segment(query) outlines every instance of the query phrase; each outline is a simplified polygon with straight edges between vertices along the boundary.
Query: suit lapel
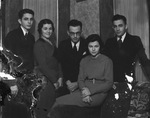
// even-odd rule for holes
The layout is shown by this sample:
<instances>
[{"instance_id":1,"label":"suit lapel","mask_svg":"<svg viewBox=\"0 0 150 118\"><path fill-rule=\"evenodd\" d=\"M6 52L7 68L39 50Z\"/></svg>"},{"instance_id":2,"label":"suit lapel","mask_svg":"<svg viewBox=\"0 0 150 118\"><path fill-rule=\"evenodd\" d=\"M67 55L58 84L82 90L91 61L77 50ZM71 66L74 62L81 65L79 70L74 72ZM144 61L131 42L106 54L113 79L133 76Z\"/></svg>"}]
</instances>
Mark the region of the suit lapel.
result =
<instances>
[{"instance_id":1,"label":"suit lapel","mask_svg":"<svg viewBox=\"0 0 150 118\"><path fill-rule=\"evenodd\" d=\"M81 38L79 48L79 53L81 54L85 53L83 52L87 50L85 50L86 47L84 46L88 46L84 44L87 43L83 41L85 40Z\"/></svg>"},{"instance_id":2,"label":"suit lapel","mask_svg":"<svg viewBox=\"0 0 150 118\"><path fill-rule=\"evenodd\" d=\"M126 46L130 44L130 35L127 33L122 44L123 47L128 47Z\"/></svg>"}]
</instances>

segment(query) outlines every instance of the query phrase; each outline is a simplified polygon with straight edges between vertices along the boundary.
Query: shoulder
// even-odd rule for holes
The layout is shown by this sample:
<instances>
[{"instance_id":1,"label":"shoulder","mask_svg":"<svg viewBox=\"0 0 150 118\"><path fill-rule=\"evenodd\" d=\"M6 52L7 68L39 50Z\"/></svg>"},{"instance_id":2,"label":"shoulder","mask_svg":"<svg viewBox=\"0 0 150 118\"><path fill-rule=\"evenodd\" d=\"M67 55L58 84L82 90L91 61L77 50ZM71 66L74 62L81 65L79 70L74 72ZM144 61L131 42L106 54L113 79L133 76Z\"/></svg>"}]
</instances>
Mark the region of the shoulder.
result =
<instances>
[{"instance_id":1,"label":"shoulder","mask_svg":"<svg viewBox=\"0 0 150 118\"><path fill-rule=\"evenodd\" d=\"M6 36L6 37L11 36L16 36L20 34L22 32L18 29L20 28L16 29L15 29L9 32L8 33Z\"/></svg>"},{"instance_id":2,"label":"shoulder","mask_svg":"<svg viewBox=\"0 0 150 118\"><path fill-rule=\"evenodd\" d=\"M21 31L19 31L19 27L18 29L15 29L9 32L4 39L3 43L7 48L6 44L7 45L10 44L8 45L18 44L19 39L22 37Z\"/></svg>"},{"instance_id":3,"label":"shoulder","mask_svg":"<svg viewBox=\"0 0 150 118\"><path fill-rule=\"evenodd\" d=\"M71 44L70 39L66 39L62 41L61 41L58 47L59 48L63 49L61 48L65 49L68 48Z\"/></svg>"},{"instance_id":4,"label":"shoulder","mask_svg":"<svg viewBox=\"0 0 150 118\"><path fill-rule=\"evenodd\" d=\"M90 56L88 55L82 58L80 63L82 64L87 63L88 63L88 62L90 58Z\"/></svg>"},{"instance_id":5,"label":"shoulder","mask_svg":"<svg viewBox=\"0 0 150 118\"><path fill-rule=\"evenodd\" d=\"M17 28L9 32L10 33L22 32L23 31L19 28Z\"/></svg>"},{"instance_id":6,"label":"shoulder","mask_svg":"<svg viewBox=\"0 0 150 118\"><path fill-rule=\"evenodd\" d=\"M81 43L86 44L87 42L87 40L86 39L81 37L80 40Z\"/></svg>"},{"instance_id":7,"label":"shoulder","mask_svg":"<svg viewBox=\"0 0 150 118\"><path fill-rule=\"evenodd\" d=\"M81 48L86 49L88 44L87 45L87 40L83 38L81 38L80 41Z\"/></svg>"},{"instance_id":8,"label":"shoulder","mask_svg":"<svg viewBox=\"0 0 150 118\"><path fill-rule=\"evenodd\" d=\"M105 61L108 62L112 62L112 60L107 56L103 54L102 53L100 58Z\"/></svg>"},{"instance_id":9,"label":"shoulder","mask_svg":"<svg viewBox=\"0 0 150 118\"><path fill-rule=\"evenodd\" d=\"M113 67L113 63L111 59L105 55L101 54L99 61L103 63L105 63L103 64L107 67Z\"/></svg>"},{"instance_id":10,"label":"shoulder","mask_svg":"<svg viewBox=\"0 0 150 118\"><path fill-rule=\"evenodd\" d=\"M65 45L70 43L70 39L66 39L62 41L61 40L60 45Z\"/></svg>"},{"instance_id":11,"label":"shoulder","mask_svg":"<svg viewBox=\"0 0 150 118\"><path fill-rule=\"evenodd\" d=\"M39 47L43 45L44 45L44 41L43 40L39 38L36 42L35 41L34 47Z\"/></svg>"},{"instance_id":12,"label":"shoulder","mask_svg":"<svg viewBox=\"0 0 150 118\"><path fill-rule=\"evenodd\" d=\"M136 35L132 35L128 33L127 33L126 37L133 41L140 41L142 39L140 37Z\"/></svg>"},{"instance_id":13,"label":"shoulder","mask_svg":"<svg viewBox=\"0 0 150 118\"><path fill-rule=\"evenodd\" d=\"M140 37L136 35L132 35L127 33L126 37L125 38L126 42L127 42L131 45L133 46L131 47L136 47L138 50L138 48L142 48L143 46L142 42Z\"/></svg>"}]
</instances>

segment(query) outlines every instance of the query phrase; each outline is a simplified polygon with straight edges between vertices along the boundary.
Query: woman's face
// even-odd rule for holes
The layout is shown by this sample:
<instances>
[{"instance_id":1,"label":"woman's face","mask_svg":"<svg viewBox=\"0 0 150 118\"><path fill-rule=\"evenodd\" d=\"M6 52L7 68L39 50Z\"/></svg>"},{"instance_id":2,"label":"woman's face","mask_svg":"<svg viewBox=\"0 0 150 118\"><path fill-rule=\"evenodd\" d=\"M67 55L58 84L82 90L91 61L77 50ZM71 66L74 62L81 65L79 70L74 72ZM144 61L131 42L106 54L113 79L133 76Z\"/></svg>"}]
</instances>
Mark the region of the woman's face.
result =
<instances>
[{"instance_id":1,"label":"woman's face","mask_svg":"<svg viewBox=\"0 0 150 118\"><path fill-rule=\"evenodd\" d=\"M41 37L45 39L45 38L48 39L49 39L53 31L52 26L52 24L44 24L41 30Z\"/></svg>"},{"instance_id":2,"label":"woman's face","mask_svg":"<svg viewBox=\"0 0 150 118\"><path fill-rule=\"evenodd\" d=\"M92 56L96 56L98 53L99 55L100 45L98 41L93 41L95 42L90 42L88 45L88 49L90 53Z\"/></svg>"}]
</instances>

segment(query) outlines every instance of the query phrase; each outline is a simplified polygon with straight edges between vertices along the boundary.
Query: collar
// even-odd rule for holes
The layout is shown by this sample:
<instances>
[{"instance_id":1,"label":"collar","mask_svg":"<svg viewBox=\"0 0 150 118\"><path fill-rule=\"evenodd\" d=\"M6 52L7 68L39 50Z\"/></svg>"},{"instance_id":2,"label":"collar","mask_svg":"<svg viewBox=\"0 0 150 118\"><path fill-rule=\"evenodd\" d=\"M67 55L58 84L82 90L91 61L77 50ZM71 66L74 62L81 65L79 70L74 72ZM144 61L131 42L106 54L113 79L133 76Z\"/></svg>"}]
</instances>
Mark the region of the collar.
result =
<instances>
[{"instance_id":1,"label":"collar","mask_svg":"<svg viewBox=\"0 0 150 118\"><path fill-rule=\"evenodd\" d=\"M126 35L126 31L121 37L122 43L124 40ZM120 38L117 38L117 42L119 39Z\"/></svg>"},{"instance_id":2,"label":"collar","mask_svg":"<svg viewBox=\"0 0 150 118\"><path fill-rule=\"evenodd\" d=\"M40 38L47 42L51 45L53 45L51 41L43 37Z\"/></svg>"},{"instance_id":3,"label":"collar","mask_svg":"<svg viewBox=\"0 0 150 118\"><path fill-rule=\"evenodd\" d=\"M77 52L79 49L80 41L79 40L76 44ZM71 41L72 48L73 48L75 44L73 44L75 43Z\"/></svg>"},{"instance_id":4,"label":"collar","mask_svg":"<svg viewBox=\"0 0 150 118\"><path fill-rule=\"evenodd\" d=\"M21 26L20 26L22 30L24 35L27 33L29 32L24 28Z\"/></svg>"}]
</instances>

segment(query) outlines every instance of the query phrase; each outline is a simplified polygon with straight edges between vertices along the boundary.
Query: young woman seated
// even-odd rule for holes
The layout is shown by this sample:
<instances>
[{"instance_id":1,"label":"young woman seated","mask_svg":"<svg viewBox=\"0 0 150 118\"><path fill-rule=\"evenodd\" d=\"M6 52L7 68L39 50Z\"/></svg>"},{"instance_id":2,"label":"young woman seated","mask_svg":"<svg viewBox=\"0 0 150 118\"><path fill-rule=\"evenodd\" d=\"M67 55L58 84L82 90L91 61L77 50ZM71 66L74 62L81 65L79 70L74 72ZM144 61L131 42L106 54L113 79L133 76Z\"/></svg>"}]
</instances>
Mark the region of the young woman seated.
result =
<instances>
[{"instance_id":1,"label":"young woman seated","mask_svg":"<svg viewBox=\"0 0 150 118\"><path fill-rule=\"evenodd\" d=\"M112 87L113 83L113 65L111 60L106 56L100 53L103 46L102 40L101 40L100 36L96 34L91 34L93 35L88 36L87 40L88 42L88 47L89 55L82 59L80 63L80 70L78 78L78 82L79 88L78 90L74 91L70 94L62 96L56 99L56 101L52 109L53 110L56 106L63 105L73 105L83 107L92 107L99 106L102 104L106 97L108 93L108 90ZM52 113L48 114L51 115L51 114Z\"/></svg>"}]
</instances>

